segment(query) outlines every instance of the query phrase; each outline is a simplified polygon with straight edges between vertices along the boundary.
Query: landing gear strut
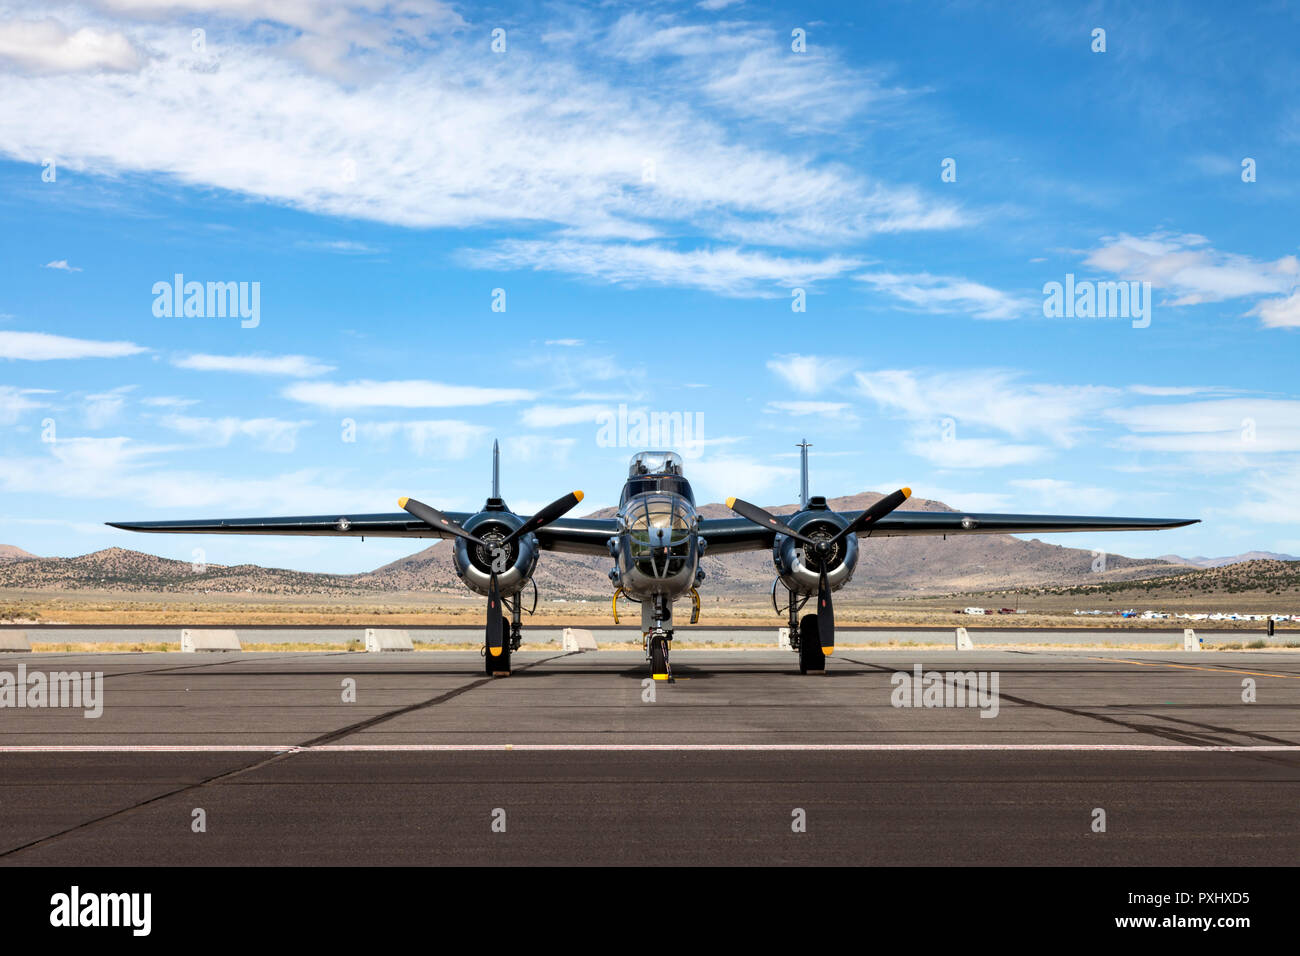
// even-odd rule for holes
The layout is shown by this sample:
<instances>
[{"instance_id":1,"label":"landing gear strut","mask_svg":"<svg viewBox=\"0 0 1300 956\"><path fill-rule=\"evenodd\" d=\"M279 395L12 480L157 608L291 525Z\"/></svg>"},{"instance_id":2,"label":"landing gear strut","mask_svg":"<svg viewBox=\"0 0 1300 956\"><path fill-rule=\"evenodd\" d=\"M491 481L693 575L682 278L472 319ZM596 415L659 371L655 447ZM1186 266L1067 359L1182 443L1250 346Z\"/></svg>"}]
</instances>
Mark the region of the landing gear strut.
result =
<instances>
[{"instance_id":1,"label":"landing gear strut","mask_svg":"<svg viewBox=\"0 0 1300 956\"><path fill-rule=\"evenodd\" d=\"M670 645L673 634L672 609L671 601L663 595L657 595L642 603L642 628L644 637L646 654L651 666L651 676L657 681L673 682L669 658Z\"/></svg>"},{"instance_id":2,"label":"landing gear strut","mask_svg":"<svg viewBox=\"0 0 1300 956\"><path fill-rule=\"evenodd\" d=\"M809 596L800 596L787 590L788 598L787 606L791 646L798 652L800 674L825 674L825 654L822 649L819 633L819 619L817 614L809 614L800 619L799 613L809 600ZM776 582L773 584L773 603L776 608Z\"/></svg>"}]
</instances>

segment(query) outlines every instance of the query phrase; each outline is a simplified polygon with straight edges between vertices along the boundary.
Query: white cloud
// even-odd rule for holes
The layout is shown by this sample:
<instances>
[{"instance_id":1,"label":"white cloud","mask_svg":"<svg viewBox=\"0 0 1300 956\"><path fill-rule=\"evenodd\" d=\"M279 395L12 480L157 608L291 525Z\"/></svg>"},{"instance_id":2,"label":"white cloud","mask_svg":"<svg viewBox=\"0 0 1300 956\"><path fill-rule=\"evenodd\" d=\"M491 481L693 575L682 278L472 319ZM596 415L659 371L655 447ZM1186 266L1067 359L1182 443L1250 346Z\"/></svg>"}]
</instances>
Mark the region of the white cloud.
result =
<instances>
[{"instance_id":1,"label":"white cloud","mask_svg":"<svg viewBox=\"0 0 1300 956\"><path fill-rule=\"evenodd\" d=\"M1046 449L1041 446L1005 443L989 438L941 439L930 440L915 438L905 442L904 446L908 452L926 459L938 467L952 469L965 469L994 468L1026 464L1042 460L1046 454Z\"/></svg>"},{"instance_id":2,"label":"white cloud","mask_svg":"<svg viewBox=\"0 0 1300 956\"><path fill-rule=\"evenodd\" d=\"M374 407L426 408L431 407L475 406L532 400L534 393L526 390L445 384L426 380L384 381L359 380L350 383L302 382L287 387L282 394L290 399L331 409Z\"/></svg>"},{"instance_id":3,"label":"white cloud","mask_svg":"<svg viewBox=\"0 0 1300 956\"><path fill-rule=\"evenodd\" d=\"M1019 438L1039 435L1064 448L1076 443L1099 411L1110 404L1121 390L1102 386L1077 386L1021 383L1018 373L994 369L925 373L908 370L886 370L856 373L855 377L862 394L888 409L937 433L943 428L942 419L953 419L952 437L964 438L963 426L976 426L992 429Z\"/></svg>"},{"instance_id":4,"label":"white cloud","mask_svg":"<svg viewBox=\"0 0 1300 956\"><path fill-rule=\"evenodd\" d=\"M1049 478L1011 480L1011 486L1024 490L1032 496L1038 507L1049 508L1055 513L1080 514L1107 510L1115 506L1123 497L1120 493L1110 489L1078 485L1068 481Z\"/></svg>"},{"instance_id":5,"label":"white cloud","mask_svg":"<svg viewBox=\"0 0 1300 956\"><path fill-rule=\"evenodd\" d=\"M13 386L0 385L0 425L11 425L17 422L22 414L46 406L43 402L34 400L30 396L34 394L41 394L44 390L21 389Z\"/></svg>"},{"instance_id":6,"label":"white cloud","mask_svg":"<svg viewBox=\"0 0 1300 956\"><path fill-rule=\"evenodd\" d=\"M32 73L47 74L108 70L133 71L140 68L144 59L123 33L99 30L87 27L71 30L58 20L47 18L40 20L16 20L0 21L0 61Z\"/></svg>"},{"instance_id":7,"label":"white cloud","mask_svg":"<svg viewBox=\"0 0 1300 956\"><path fill-rule=\"evenodd\" d=\"M1300 400L1234 398L1193 402L1146 405L1107 411L1106 416L1136 433L1120 437L1120 446L1129 449L1181 453L1212 453L1244 455L1300 451Z\"/></svg>"},{"instance_id":8,"label":"white cloud","mask_svg":"<svg viewBox=\"0 0 1300 956\"><path fill-rule=\"evenodd\" d=\"M135 389L136 385L126 385L113 389L108 392L88 395L83 411L87 427L94 429L102 428L116 420L125 404L127 394Z\"/></svg>"},{"instance_id":9,"label":"white cloud","mask_svg":"<svg viewBox=\"0 0 1300 956\"><path fill-rule=\"evenodd\" d=\"M807 394L814 394L831 387L852 369L853 363L847 360L822 356L792 353L778 355L767 362L767 368L783 379L795 390Z\"/></svg>"},{"instance_id":10,"label":"white cloud","mask_svg":"<svg viewBox=\"0 0 1300 956\"><path fill-rule=\"evenodd\" d=\"M558 240L505 240L489 248L467 250L461 255L472 266L487 269L531 269L563 272L628 285L658 284L694 287L729 296L788 296L791 288L834 278L860 265L857 260L836 256L815 260L789 258L735 248L678 250L659 245L612 244L562 239Z\"/></svg>"},{"instance_id":11,"label":"white cloud","mask_svg":"<svg viewBox=\"0 0 1300 956\"><path fill-rule=\"evenodd\" d=\"M767 403L766 411L781 413L797 416L841 417L850 407L847 403L812 401L778 401Z\"/></svg>"},{"instance_id":12,"label":"white cloud","mask_svg":"<svg viewBox=\"0 0 1300 956\"><path fill-rule=\"evenodd\" d=\"M898 274L881 272L865 274L855 277L875 288L921 310L932 313L960 313L983 319L1007 319L1041 314L1041 305L964 278L932 275L928 273Z\"/></svg>"},{"instance_id":13,"label":"white cloud","mask_svg":"<svg viewBox=\"0 0 1300 956\"><path fill-rule=\"evenodd\" d=\"M734 457L722 457L695 461L691 466L689 476L700 501L720 501L731 495L751 500L762 497L767 504L775 494L783 502L793 499L799 472L796 468L774 465L753 459Z\"/></svg>"},{"instance_id":14,"label":"white cloud","mask_svg":"<svg viewBox=\"0 0 1300 956\"><path fill-rule=\"evenodd\" d=\"M237 436L250 438L262 449L274 452L287 453L296 450L298 431L312 423L305 421L287 421L274 418L243 419L235 417L209 418L185 416L174 414L161 418L159 423L164 427L206 444L217 446L227 446Z\"/></svg>"},{"instance_id":15,"label":"white cloud","mask_svg":"<svg viewBox=\"0 0 1300 956\"><path fill-rule=\"evenodd\" d=\"M63 359L100 358L115 358L132 356L147 352L147 348L123 341L100 341L74 338L36 332L20 332L0 331L0 358L39 361Z\"/></svg>"},{"instance_id":16,"label":"white cloud","mask_svg":"<svg viewBox=\"0 0 1300 956\"><path fill-rule=\"evenodd\" d=\"M170 408L180 408L187 407L198 404L198 400L174 396L154 396L141 399L140 403L145 406L151 407Z\"/></svg>"},{"instance_id":17,"label":"white cloud","mask_svg":"<svg viewBox=\"0 0 1300 956\"><path fill-rule=\"evenodd\" d=\"M1241 499L1233 509L1232 513L1270 528L1280 523L1289 524L1300 524L1300 461L1291 461L1282 466L1255 473L1247 478Z\"/></svg>"},{"instance_id":18,"label":"white cloud","mask_svg":"<svg viewBox=\"0 0 1300 956\"><path fill-rule=\"evenodd\" d=\"M463 459L489 433L486 427L455 420L424 420L416 421L363 422L357 425L358 434L369 441L385 442L400 435L407 443L409 448L417 457L430 458Z\"/></svg>"},{"instance_id":19,"label":"white cloud","mask_svg":"<svg viewBox=\"0 0 1300 956\"><path fill-rule=\"evenodd\" d=\"M374 482L348 489L335 485L337 469L306 469L260 478L246 474L227 479L210 471L185 471L158 467L155 460L165 452L183 450L183 446L153 446L137 444L127 437L69 438L44 446L45 455L24 457L0 457L0 491L67 498L76 501L89 499L135 502L155 516L157 509L184 509L184 517L192 517L204 510L261 511L265 513L296 514L347 509L354 513L380 510L388 498L396 499L400 491L374 487ZM116 517L123 519L146 517L128 514Z\"/></svg>"},{"instance_id":20,"label":"white cloud","mask_svg":"<svg viewBox=\"0 0 1300 956\"><path fill-rule=\"evenodd\" d=\"M1012 496L1001 493L980 491L976 492L962 491L927 485L924 489L914 489L914 495L945 504L954 509L975 512L1004 512L1014 504Z\"/></svg>"},{"instance_id":21,"label":"white cloud","mask_svg":"<svg viewBox=\"0 0 1300 956\"><path fill-rule=\"evenodd\" d=\"M524 410L521 420L526 427L535 428L545 428L581 424L590 424L595 425L599 416L613 414L613 407L605 405L557 406L551 405L537 405Z\"/></svg>"},{"instance_id":22,"label":"white cloud","mask_svg":"<svg viewBox=\"0 0 1300 956\"><path fill-rule=\"evenodd\" d=\"M511 435L501 439L501 448L503 484L510 470L509 466L512 462L539 463L551 466L567 461L576 443L576 439L569 437L557 437L549 435ZM520 474L518 480L522 486L528 476Z\"/></svg>"},{"instance_id":23,"label":"white cloud","mask_svg":"<svg viewBox=\"0 0 1300 956\"><path fill-rule=\"evenodd\" d=\"M667 85L636 70L613 70L598 45L586 60L567 47L551 50L513 41L506 56L490 55L482 35L419 42L419 57L402 55L407 41L429 37L399 24L408 6L385 4L383 15L332 4L223 5L222 17L292 21L304 30L229 31L201 57L190 50L190 22L122 24L129 40L155 54L137 72L35 76L0 73L0 143L5 155L28 163L58 155L65 167L105 174L146 173L191 186L223 189L323 214L417 227L540 226L607 238L682 235L689 229L738 242L779 240L789 246L820 245L893 231L951 228L966 221L953 204L819 159L817 150L782 155L765 135L727 128L709 118L720 97L740 108L760 102L754 91L726 87L723 74L699 103L679 95L690 83ZM693 263L714 274L705 282L728 288L740 277L778 283L840 272L835 261L801 263L734 251L684 253L619 249L602 257L593 248L559 246L556 250L509 246L500 254L529 263L538 260L644 281L684 281ZM837 81L839 90L858 86L825 57L800 67L804 88ZM341 83L334 75L339 49L350 46L384 51L384 57L355 59L358 76ZM733 87L763 72L740 48L732 53ZM762 93L787 96L783 72ZM697 59L702 68L723 68L714 51ZM221 129L222 149L195 149ZM789 119L781 102L768 103L780 123ZM647 159L655 165L652 180L644 178ZM843 93L826 91L830 108Z\"/></svg>"},{"instance_id":24,"label":"white cloud","mask_svg":"<svg viewBox=\"0 0 1300 956\"><path fill-rule=\"evenodd\" d=\"M550 339L545 341L545 345L549 346L564 347L581 347L584 343L583 339L569 338L564 338L560 339Z\"/></svg>"},{"instance_id":25,"label":"white cloud","mask_svg":"<svg viewBox=\"0 0 1300 956\"><path fill-rule=\"evenodd\" d=\"M194 354L174 359L172 363L176 367L194 370L215 371L271 375L279 375L304 378L317 376L334 370L334 366L327 365L308 357L300 355L270 356Z\"/></svg>"},{"instance_id":26,"label":"white cloud","mask_svg":"<svg viewBox=\"0 0 1300 956\"><path fill-rule=\"evenodd\" d=\"M84 271L78 267L71 266L67 260L62 260L54 260L45 264L44 268L70 272L79 272Z\"/></svg>"},{"instance_id":27,"label":"white cloud","mask_svg":"<svg viewBox=\"0 0 1300 956\"><path fill-rule=\"evenodd\" d=\"M1291 328L1300 327L1300 290L1285 298L1264 300L1257 304L1248 314L1260 316L1264 327L1281 328Z\"/></svg>"},{"instance_id":28,"label":"white cloud","mask_svg":"<svg viewBox=\"0 0 1300 956\"><path fill-rule=\"evenodd\" d=\"M1296 292L1300 278L1300 262L1294 254L1270 261L1214 250L1203 235L1156 232L1144 237L1125 235L1103 239L1103 245L1088 253L1086 264L1130 280L1149 281L1154 288L1165 290L1174 295L1172 306L1193 305L1244 297L1283 296L1263 300L1246 314L1260 315L1265 326L1279 327L1300 324L1300 295Z\"/></svg>"}]
</instances>

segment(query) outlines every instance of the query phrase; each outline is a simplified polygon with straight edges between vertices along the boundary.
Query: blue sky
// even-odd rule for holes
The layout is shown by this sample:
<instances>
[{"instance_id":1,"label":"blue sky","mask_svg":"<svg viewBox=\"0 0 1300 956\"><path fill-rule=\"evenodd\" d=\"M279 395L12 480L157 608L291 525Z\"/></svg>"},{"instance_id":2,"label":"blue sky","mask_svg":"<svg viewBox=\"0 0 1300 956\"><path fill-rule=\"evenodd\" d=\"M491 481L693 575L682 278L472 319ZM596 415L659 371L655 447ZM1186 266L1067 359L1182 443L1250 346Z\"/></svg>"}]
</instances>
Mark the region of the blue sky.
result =
<instances>
[{"instance_id":1,"label":"blue sky","mask_svg":"<svg viewBox=\"0 0 1300 956\"><path fill-rule=\"evenodd\" d=\"M1201 517L1203 525L1158 535L1058 536L1059 543L1136 555L1300 551L1300 302L1297 236L1300 112L1293 100L1300 13L1285 4L1181 6L1178 14L1141 4L750 4L545 5L530 12L464 4L240 0L100 0L84 4L0 5L0 442L0 540L40 554L75 555L115 544L180 557L356 572L417 550L419 542L134 536L101 526L104 520L391 511L404 493L452 510L475 508L486 494L492 438L503 441L503 494L522 513L576 487L593 507L614 503L633 447L603 439L597 417L614 409L679 414L693 427L688 469L702 501L738 494L770 505L794 500L797 440L813 441L813 492L834 495L902 486L967 510ZM1150 283L1151 319L1044 317L1045 284L1078 281ZM155 315L156 282L257 283L258 319Z\"/></svg>"}]
</instances>

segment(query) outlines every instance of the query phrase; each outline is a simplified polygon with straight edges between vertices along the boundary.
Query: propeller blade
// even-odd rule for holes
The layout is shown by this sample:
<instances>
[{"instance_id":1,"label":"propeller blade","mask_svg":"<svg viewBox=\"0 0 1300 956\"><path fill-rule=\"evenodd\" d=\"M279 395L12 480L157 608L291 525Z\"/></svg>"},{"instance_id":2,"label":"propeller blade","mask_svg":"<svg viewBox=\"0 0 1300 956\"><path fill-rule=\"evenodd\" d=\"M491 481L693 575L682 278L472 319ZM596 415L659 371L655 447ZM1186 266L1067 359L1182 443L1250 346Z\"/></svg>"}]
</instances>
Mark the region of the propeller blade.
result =
<instances>
[{"instance_id":1,"label":"propeller blade","mask_svg":"<svg viewBox=\"0 0 1300 956\"><path fill-rule=\"evenodd\" d=\"M818 600L818 626L819 640L824 655L832 655L834 648L834 640L835 626L832 596L827 573L823 570L820 576Z\"/></svg>"},{"instance_id":2,"label":"propeller blade","mask_svg":"<svg viewBox=\"0 0 1300 956\"><path fill-rule=\"evenodd\" d=\"M535 531L554 521L569 511L583 500L584 493L579 490L564 496L549 504L535 514L505 538L503 544L507 544L515 539Z\"/></svg>"},{"instance_id":3,"label":"propeller blade","mask_svg":"<svg viewBox=\"0 0 1300 956\"><path fill-rule=\"evenodd\" d=\"M831 539L831 544L850 534L856 534L870 524L895 510L911 496L911 489L904 487L884 497L864 511L860 516L843 529Z\"/></svg>"},{"instance_id":4,"label":"propeller blade","mask_svg":"<svg viewBox=\"0 0 1300 956\"><path fill-rule=\"evenodd\" d=\"M441 512L428 505L414 499L403 497L398 502L400 507L421 520L436 530L448 533L484 547L488 547L483 540L462 528L459 524Z\"/></svg>"},{"instance_id":5,"label":"propeller blade","mask_svg":"<svg viewBox=\"0 0 1300 956\"><path fill-rule=\"evenodd\" d=\"M490 578L488 599L485 642L488 653L494 657L500 656L503 650L504 642L504 621L501 609L500 596L497 583L497 576L494 572Z\"/></svg>"},{"instance_id":6,"label":"propeller blade","mask_svg":"<svg viewBox=\"0 0 1300 956\"><path fill-rule=\"evenodd\" d=\"M726 503L729 508L750 521L761 526L770 528L778 533L789 536L805 544L816 546L817 542L792 529L778 518L760 507L738 498L733 497L727 499Z\"/></svg>"}]
</instances>

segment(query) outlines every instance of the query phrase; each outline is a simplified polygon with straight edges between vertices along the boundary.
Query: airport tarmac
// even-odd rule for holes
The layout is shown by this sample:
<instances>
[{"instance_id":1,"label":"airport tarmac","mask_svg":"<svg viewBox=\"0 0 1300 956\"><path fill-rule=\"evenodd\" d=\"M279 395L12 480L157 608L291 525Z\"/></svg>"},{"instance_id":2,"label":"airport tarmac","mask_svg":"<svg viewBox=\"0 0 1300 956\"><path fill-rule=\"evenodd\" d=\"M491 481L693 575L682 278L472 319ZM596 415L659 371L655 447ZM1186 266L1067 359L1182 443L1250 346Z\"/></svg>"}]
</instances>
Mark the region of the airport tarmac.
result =
<instances>
[{"instance_id":1,"label":"airport tarmac","mask_svg":"<svg viewBox=\"0 0 1300 956\"><path fill-rule=\"evenodd\" d=\"M88 719L76 708L0 708L0 862L8 865L511 864L1028 864L1209 865L1296 864L1300 853L1300 656L1286 652L938 651L868 649L835 653L824 676L800 676L790 653L755 650L676 651L674 685L649 683L642 655L634 652L519 652L511 678L487 679L478 653L15 654L0 656L0 673L102 672L103 715ZM989 707L897 707L899 674L912 675L918 663L924 672L983 672L998 679L996 717ZM356 702L343 702L347 682L355 681ZM1254 686L1255 702L1243 702L1244 682ZM193 830L200 809L207 830Z\"/></svg>"},{"instance_id":2,"label":"airport tarmac","mask_svg":"<svg viewBox=\"0 0 1300 956\"><path fill-rule=\"evenodd\" d=\"M947 628L925 627L840 626L837 631L840 644L953 643L956 627L965 625L976 645L1105 645L1149 644L1155 646L1182 645L1184 628L1109 627L1076 629L992 627L973 625L966 620ZM0 630L23 630L32 642L87 643L179 642L182 628L175 626L134 627L57 625L0 626ZM243 644L305 643L346 645L350 641L364 640L365 627L288 626L235 628ZM676 633L681 642L693 645L777 644L778 627L729 627L681 626ZM404 628L414 641L433 644L481 644L482 627L437 626ZM598 644L640 642L640 626L588 627ZM1266 637L1262 631L1195 629L1205 642L1248 642ZM563 627L525 626L525 647L561 642ZM1280 630L1272 640L1280 645L1300 638L1300 633Z\"/></svg>"}]
</instances>

